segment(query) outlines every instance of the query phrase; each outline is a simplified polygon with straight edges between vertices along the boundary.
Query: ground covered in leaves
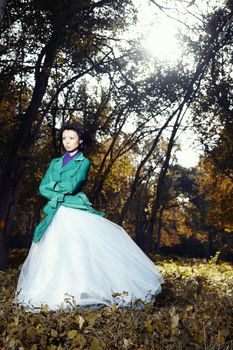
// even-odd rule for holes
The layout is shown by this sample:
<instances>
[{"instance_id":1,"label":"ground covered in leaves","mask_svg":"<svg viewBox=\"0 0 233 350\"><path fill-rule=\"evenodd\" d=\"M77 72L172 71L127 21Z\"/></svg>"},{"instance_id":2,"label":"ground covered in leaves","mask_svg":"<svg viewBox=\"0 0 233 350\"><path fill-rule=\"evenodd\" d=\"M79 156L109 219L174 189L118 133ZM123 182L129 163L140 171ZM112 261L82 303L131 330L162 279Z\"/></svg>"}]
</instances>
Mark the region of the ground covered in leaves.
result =
<instances>
[{"instance_id":1,"label":"ground covered in leaves","mask_svg":"<svg viewBox=\"0 0 233 350\"><path fill-rule=\"evenodd\" d=\"M8 349L31 350L43 349L54 350L71 349L100 350L104 349L177 350L201 349L206 350L233 350L233 265L218 262L216 257L209 261L191 259L187 260L175 258L163 258L156 256L156 264L164 277L163 292L158 296L153 304L144 305L144 309L138 305L129 308L105 307L101 309L74 309L68 313L63 311L49 312L45 307L38 313L30 313L14 305L14 292L20 268L18 258L22 261L25 255L25 251L13 252L11 263L11 268L4 272L0 272L0 350Z\"/></svg>"}]
</instances>

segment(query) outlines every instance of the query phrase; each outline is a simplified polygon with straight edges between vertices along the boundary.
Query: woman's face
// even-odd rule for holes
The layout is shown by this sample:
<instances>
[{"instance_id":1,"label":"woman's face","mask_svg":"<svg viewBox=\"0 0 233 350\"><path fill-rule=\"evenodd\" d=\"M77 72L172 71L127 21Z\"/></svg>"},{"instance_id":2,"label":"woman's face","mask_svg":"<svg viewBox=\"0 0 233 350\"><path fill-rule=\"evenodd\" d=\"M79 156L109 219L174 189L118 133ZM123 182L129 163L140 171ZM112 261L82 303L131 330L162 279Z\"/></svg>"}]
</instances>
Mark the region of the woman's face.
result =
<instances>
[{"instance_id":1,"label":"woman's face","mask_svg":"<svg viewBox=\"0 0 233 350\"><path fill-rule=\"evenodd\" d=\"M64 130L62 134L62 142L64 147L71 155L75 153L77 150L80 144L84 141L80 139L80 138L76 131L72 130Z\"/></svg>"}]
</instances>

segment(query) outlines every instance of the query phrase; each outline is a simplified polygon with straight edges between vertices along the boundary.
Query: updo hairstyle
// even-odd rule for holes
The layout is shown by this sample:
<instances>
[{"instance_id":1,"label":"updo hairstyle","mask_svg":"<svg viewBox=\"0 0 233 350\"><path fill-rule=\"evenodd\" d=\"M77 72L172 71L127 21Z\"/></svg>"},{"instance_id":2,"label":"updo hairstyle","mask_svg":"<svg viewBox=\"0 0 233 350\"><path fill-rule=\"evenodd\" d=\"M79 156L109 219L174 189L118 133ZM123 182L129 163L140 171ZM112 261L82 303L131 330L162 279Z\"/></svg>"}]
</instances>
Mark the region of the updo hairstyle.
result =
<instances>
[{"instance_id":1,"label":"updo hairstyle","mask_svg":"<svg viewBox=\"0 0 233 350\"><path fill-rule=\"evenodd\" d=\"M82 125L78 123L72 123L66 122L68 123L63 124L60 130L60 141L62 145L62 135L65 130L72 130L76 132L81 140L83 140L82 144L81 142L78 148L81 151L85 151L88 146L89 137L88 136L83 126L84 125Z\"/></svg>"}]
</instances>

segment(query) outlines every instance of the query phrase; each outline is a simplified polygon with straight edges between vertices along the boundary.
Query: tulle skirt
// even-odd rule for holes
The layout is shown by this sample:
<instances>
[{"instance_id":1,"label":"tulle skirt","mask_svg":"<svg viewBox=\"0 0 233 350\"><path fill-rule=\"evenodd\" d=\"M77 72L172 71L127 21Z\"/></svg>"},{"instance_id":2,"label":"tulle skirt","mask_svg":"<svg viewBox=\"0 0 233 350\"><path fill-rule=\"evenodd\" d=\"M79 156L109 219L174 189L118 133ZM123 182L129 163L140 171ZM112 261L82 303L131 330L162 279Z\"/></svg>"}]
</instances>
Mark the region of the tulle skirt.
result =
<instances>
[{"instance_id":1,"label":"tulle skirt","mask_svg":"<svg viewBox=\"0 0 233 350\"><path fill-rule=\"evenodd\" d=\"M81 210L60 206L44 235L39 242L32 244L27 257L22 267L18 282L16 291L19 304L35 309L47 304L48 309L55 310L72 306L114 305L125 306L130 306L134 300L139 299L145 302L150 302L161 290L162 277L156 266L131 238L122 227L98 215Z\"/></svg>"}]
</instances>

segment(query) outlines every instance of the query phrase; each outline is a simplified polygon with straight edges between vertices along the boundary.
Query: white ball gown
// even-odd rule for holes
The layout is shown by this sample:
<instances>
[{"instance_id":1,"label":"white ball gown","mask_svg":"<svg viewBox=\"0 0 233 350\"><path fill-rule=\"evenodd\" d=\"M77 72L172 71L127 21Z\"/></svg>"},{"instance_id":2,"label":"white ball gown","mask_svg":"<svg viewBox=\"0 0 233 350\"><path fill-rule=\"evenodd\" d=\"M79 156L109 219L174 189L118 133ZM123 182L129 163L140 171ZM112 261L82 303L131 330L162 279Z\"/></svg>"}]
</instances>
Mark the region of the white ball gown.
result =
<instances>
[{"instance_id":1,"label":"white ball gown","mask_svg":"<svg viewBox=\"0 0 233 350\"><path fill-rule=\"evenodd\" d=\"M70 208L61 205L40 241L32 244L27 257L22 267L18 282L16 291L19 304L35 310L46 304L49 310L71 307L69 305L84 306L111 305L116 304L123 307L132 306L132 302L137 299L147 302L154 300L154 296L161 292L161 285L163 279L158 269L149 257L143 252L122 227L101 216L83 210Z\"/></svg>"}]
</instances>

